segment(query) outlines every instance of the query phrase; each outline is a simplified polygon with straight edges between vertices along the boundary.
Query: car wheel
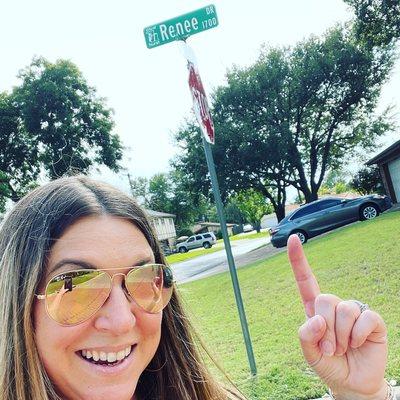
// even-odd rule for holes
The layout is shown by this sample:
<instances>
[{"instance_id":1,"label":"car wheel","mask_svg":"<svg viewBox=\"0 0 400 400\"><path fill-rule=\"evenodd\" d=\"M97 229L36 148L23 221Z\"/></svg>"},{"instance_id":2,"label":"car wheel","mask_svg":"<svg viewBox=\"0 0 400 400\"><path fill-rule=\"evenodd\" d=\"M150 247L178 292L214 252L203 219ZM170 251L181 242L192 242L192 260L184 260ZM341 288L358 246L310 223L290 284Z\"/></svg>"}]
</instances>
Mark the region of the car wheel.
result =
<instances>
[{"instance_id":1,"label":"car wheel","mask_svg":"<svg viewBox=\"0 0 400 400\"><path fill-rule=\"evenodd\" d=\"M186 247L180 247L179 250L180 253L186 253L188 251Z\"/></svg>"},{"instance_id":2,"label":"car wheel","mask_svg":"<svg viewBox=\"0 0 400 400\"><path fill-rule=\"evenodd\" d=\"M299 238L302 244L306 243L308 239L306 233L302 231L296 231L292 232L292 234L296 234Z\"/></svg>"},{"instance_id":3,"label":"car wheel","mask_svg":"<svg viewBox=\"0 0 400 400\"><path fill-rule=\"evenodd\" d=\"M207 249L211 248L211 244L208 242L204 242L203 245L204 248Z\"/></svg>"},{"instance_id":4,"label":"car wheel","mask_svg":"<svg viewBox=\"0 0 400 400\"><path fill-rule=\"evenodd\" d=\"M371 204L367 204L361 208L360 215L361 213L361 220L370 220L375 218L379 215L379 211L377 207L376 206Z\"/></svg>"}]
</instances>

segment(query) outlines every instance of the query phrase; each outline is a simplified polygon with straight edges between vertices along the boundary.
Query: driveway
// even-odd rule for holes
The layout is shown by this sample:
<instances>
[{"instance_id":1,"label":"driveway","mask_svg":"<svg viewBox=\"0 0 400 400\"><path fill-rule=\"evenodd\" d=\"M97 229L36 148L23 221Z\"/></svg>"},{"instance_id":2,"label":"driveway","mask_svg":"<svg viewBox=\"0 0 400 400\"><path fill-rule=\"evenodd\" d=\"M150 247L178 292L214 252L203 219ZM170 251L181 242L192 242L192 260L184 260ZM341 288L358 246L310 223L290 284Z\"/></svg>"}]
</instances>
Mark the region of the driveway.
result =
<instances>
[{"instance_id":1,"label":"driveway","mask_svg":"<svg viewBox=\"0 0 400 400\"><path fill-rule=\"evenodd\" d=\"M203 278L229 270L225 249L217 252L209 254L182 262L171 264L175 278L178 283L183 283ZM256 239L244 239L231 242L232 253L234 258L236 267L241 267L262 259L278 252L285 251L285 249L276 249L269 243L270 237Z\"/></svg>"}]
</instances>

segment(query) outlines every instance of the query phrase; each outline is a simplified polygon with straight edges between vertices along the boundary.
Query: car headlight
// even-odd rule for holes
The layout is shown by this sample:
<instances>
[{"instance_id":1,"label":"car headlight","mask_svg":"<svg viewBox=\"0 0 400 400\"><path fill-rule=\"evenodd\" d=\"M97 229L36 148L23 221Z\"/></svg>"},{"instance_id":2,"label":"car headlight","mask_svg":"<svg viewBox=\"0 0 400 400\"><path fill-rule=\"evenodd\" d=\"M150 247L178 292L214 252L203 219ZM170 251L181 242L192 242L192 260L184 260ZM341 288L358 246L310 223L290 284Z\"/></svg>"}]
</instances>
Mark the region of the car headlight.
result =
<instances>
[{"instance_id":1,"label":"car headlight","mask_svg":"<svg viewBox=\"0 0 400 400\"><path fill-rule=\"evenodd\" d=\"M381 195L373 195L372 198L377 199L383 199L387 196Z\"/></svg>"},{"instance_id":2,"label":"car headlight","mask_svg":"<svg viewBox=\"0 0 400 400\"><path fill-rule=\"evenodd\" d=\"M270 228L269 232L270 232L271 235L273 235L277 233L280 229L281 228Z\"/></svg>"}]
</instances>

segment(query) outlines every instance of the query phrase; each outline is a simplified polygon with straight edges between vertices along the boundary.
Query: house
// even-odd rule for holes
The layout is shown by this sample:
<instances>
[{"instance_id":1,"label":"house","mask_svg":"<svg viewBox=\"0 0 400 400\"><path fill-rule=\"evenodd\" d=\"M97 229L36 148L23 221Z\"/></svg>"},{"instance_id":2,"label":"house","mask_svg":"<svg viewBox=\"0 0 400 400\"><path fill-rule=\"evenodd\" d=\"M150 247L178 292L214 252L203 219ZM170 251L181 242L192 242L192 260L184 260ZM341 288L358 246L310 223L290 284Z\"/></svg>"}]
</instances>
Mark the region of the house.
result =
<instances>
[{"instance_id":1,"label":"house","mask_svg":"<svg viewBox=\"0 0 400 400\"><path fill-rule=\"evenodd\" d=\"M198 233L213 232L216 234L221 228L219 223L215 222L204 222L200 221L195 224L192 228L193 233L196 234ZM232 236L232 230L235 225L236 224L227 223L226 225L229 237L231 234Z\"/></svg>"},{"instance_id":2,"label":"house","mask_svg":"<svg viewBox=\"0 0 400 400\"><path fill-rule=\"evenodd\" d=\"M175 226L174 221L175 215L156 211L147 209L146 212L150 218L150 221L156 233L158 239L162 246L170 248L175 244L176 234Z\"/></svg>"},{"instance_id":3,"label":"house","mask_svg":"<svg viewBox=\"0 0 400 400\"><path fill-rule=\"evenodd\" d=\"M383 182L385 190L387 195L392 199L393 203L400 203L400 140L390 146L368 161L366 165L370 166L376 164L379 168L380 172Z\"/></svg>"}]
</instances>

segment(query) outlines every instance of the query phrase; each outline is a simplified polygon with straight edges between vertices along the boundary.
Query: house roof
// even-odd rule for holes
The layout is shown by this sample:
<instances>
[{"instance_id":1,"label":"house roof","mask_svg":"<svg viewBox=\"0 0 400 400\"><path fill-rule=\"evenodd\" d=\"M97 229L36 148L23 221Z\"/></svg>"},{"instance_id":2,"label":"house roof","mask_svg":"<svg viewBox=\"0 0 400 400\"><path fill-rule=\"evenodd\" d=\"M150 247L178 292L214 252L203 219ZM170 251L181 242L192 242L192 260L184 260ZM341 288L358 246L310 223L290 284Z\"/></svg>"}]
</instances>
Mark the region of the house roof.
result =
<instances>
[{"instance_id":1,"label":"house roof","mask_svg":"<svg viewBox=\"0 0 400 400\"><path fill-rule=\"evenodd\" d=\"M397 141L390 146L368 161L368 162L365 164L369 166L374 164L378 164L386 159L391 158L392 155L400 154L400 140Z\"/></svg>"},{"instance_id":2,"label":"house roof","mask_svg":"<svg viewBox=\"0 0 400 400\"><path fill-rule=\"evenodd\" d=\"M173 214L165 213L148 209L145 209L146 213L151 217L156 218L162 218L171 217L175 218L177 216Z\"/></svg>"}]
</instances>

